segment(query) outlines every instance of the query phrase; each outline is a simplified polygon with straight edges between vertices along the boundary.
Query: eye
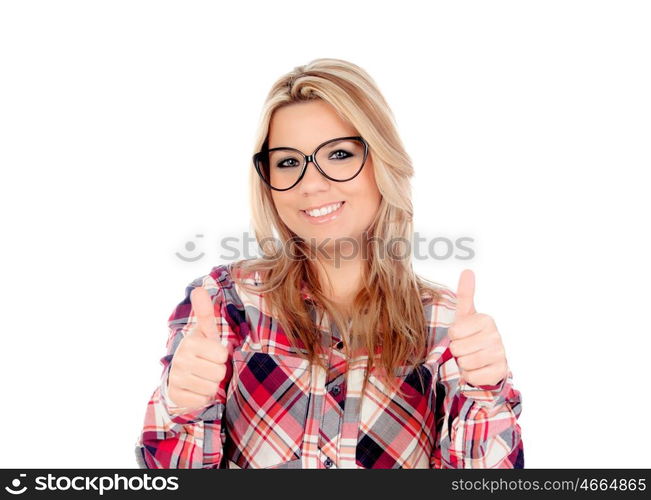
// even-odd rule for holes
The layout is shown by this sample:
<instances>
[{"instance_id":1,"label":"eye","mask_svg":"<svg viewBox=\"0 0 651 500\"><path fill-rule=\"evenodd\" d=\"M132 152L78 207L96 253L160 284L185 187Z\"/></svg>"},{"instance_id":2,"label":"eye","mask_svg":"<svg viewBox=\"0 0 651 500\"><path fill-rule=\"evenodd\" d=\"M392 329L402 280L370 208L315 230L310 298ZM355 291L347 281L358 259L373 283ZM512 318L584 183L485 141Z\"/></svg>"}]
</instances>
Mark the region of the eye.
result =
<instances>
[{"instance_id":1,"label":"eye","mask_svg":"<svg viewBox=\"0 0 651 500\"><path fill-rule=\"evenodd\" d=\"M277 163L277 167L281 168L285 168L298 166L299 162L294 158L287 158L287 159L280 161ZM287 162L293 162L293 164L287 164Z\"/></svg>"},{"instance_id":2,"label":"eye","mask_svg":"<svg viewBox=\"0 0 651 500\"><path fill-rule=\"evenodd\" d=\"M344 150L340 149L339 150L333 151L330 156L329 159L345 159L352 156L351 154Z\"/></svg>"}]
</instances>

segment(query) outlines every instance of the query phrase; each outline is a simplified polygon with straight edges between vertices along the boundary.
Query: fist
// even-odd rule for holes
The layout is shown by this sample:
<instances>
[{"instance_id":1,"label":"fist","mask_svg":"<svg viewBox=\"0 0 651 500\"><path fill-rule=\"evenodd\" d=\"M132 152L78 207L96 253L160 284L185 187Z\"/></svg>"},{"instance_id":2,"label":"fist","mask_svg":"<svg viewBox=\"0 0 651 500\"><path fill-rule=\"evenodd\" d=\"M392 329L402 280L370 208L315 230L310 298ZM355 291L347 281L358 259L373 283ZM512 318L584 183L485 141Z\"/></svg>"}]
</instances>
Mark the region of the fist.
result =
<instances>
[{"instance_id":1,"label":"fist","mask_svg":"<svg viewBox=\"0 0 651 500\"><path fill-rule=\"evenodd\" d=\"M178 346L172 359L168 380L168 394L172 401L181 408L173 412L190 411L212 404L215 400L220 382L224 379L226 372L226 363L228 359L228 349L221 343L216 325L213 304L207 291L202 287L197 287L191 291L192 310L197 320L196 323L184 337Z\"/></svg>"},{"instance_id":2,"label":"fist","mask_svg":"<svg viewBox=\"0 0 651 500\"><path fill-rule=\"evenodd\" d=\"M474 273L470 270L464 270L461 274L458 285L457 296L457 306L455 320L448 330L450 340L449 349L456 360L460 370L460 384L466 382L476 387L480 385L492 385L500 383L508 374L508 367L503 344L495 323L492 317L486 314L477 313L474 306L474 292L475 282Z\"/></svg>"}]
</instances>

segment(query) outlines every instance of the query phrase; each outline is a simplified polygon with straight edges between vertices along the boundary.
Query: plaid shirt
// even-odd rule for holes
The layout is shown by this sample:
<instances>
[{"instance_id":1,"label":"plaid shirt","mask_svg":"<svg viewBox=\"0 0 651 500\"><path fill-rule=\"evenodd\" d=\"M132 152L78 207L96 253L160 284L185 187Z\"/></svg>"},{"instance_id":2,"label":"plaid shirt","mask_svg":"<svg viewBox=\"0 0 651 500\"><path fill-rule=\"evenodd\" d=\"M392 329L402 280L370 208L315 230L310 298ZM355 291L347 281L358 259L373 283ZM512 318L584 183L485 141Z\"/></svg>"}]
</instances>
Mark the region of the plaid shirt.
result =
<instances>
[{"instance_id":1,"label":"plaid shirt","mask_svg":"<svg viewBox=\"0 0 651 500\"><path fill-rule=\"evenodd\" d=\"M517 420L521 412L521 394L513 387L511 370L501 383L494 386L459 385L459 369L448 347L447 330L454 320L456 294L441 286L441 299L424 303L428 329L428 357L418 368L424 382L423 387L415 370L405 367L397 372L404 396L388 390L373 369L365 394L361 392L367 357L359 356L347 361L341 350L343 343L335 324L328 326L327 318L315 308L305 284L301 293L322 333L323 342L329 353L328 371L311 364L296 353L279 324L269 313L260 295L245 290L232 280L231 264L214 266L209 274L198 278L187 286L184 300L177 305L169 319L169 335L160 383L149 400L135 449L138 466L142 468L524 468L524 457L521 430ZM195 320L189 293L197 285L206 288L213 301L218 332L230 355L225 378L219 385L214 404L189 412L171 415L175 407L167 392L167 378L175 350ZM248 283L256 283L258 274L242 278Z\"/></svg>"}]
</instances>

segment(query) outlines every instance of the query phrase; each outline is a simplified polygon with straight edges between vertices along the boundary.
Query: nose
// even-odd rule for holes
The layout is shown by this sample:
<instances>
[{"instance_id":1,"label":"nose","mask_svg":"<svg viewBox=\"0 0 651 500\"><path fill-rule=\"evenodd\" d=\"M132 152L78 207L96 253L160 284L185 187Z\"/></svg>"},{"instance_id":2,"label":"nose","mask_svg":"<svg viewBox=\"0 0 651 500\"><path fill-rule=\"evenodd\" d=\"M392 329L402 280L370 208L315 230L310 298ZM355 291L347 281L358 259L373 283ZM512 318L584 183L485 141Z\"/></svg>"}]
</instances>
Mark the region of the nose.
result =
<instances>
[{"instance_id":1,"label":"nose","mask_svg":"<svg viewBox=\"0 0 651 500\"><path fill-rule=\"evenodd\" d=\"M329 180L322 175L318 170L311 156L307 160L307 167L303 177L298 185L299 190L301 194L305 194L327 190L329 187Z\"/></svg>"}]
</instances>

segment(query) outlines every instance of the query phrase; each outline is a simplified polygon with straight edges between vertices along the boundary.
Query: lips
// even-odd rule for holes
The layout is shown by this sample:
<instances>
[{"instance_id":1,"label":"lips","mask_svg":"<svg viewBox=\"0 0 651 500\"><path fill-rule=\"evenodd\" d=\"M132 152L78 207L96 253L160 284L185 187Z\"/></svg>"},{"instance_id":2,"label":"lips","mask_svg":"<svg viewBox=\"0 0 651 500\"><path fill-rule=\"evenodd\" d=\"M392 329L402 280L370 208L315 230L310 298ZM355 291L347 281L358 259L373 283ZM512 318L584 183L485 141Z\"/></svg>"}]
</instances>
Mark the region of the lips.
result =
<instances>
[{"instance_id":1,"label":"lips","mask_svg":"<svg viewBox=\"0 0 651 500\"><path fill-rule=\"evenodd\" d=\"M300 210L301 214L305 219L311 223L318 224L328 222L335 219L339 217L342 211L346 207L345 201L341 201L339 207L335 210L329 213L319 216L312 216L308 214L305 210ZM327 206L334 204L324 205Z\"/></svg>"},{"instance_id":2,"label":"lips","mask_svg":"<svg viewBox=\"0 0 651 500\"><path fill-rule=\"evenodd\" d=\"M308 209L304 209L303 212L313 217L317 217L321 216L326 215L335 211L339 209L344 202L345 201L337 201L339 202L334 202L322 205L321 206ZM330 211L323 214L319 215L314 214L315 210L317 212L326 208L327 207Z\"/></svg>"}]
</instances>

